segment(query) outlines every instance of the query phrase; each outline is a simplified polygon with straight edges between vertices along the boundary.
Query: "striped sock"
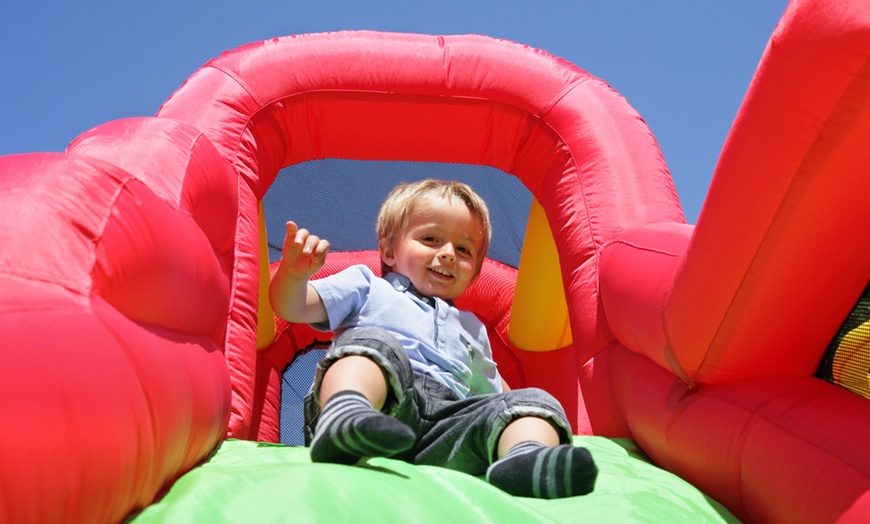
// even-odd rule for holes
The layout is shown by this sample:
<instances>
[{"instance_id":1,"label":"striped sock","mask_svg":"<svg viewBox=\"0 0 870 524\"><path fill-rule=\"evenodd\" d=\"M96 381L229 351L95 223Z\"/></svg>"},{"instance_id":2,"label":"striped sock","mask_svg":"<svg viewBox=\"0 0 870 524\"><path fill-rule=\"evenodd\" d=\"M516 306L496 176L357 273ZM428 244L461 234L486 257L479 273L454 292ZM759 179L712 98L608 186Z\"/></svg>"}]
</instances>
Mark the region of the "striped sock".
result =
<instances>
[{"instance_id":1,"label":"striped sock","mask_svg":"<svg viewBox=\"0 0 870 524\"><path fill-rule=\"evenodd\" d=\"M325 462L345 464L353 464L363 457L384 457L391 456L411 448L415 441L415 435L412 429L398 420L374 409L365 396L354 391L342 391L332 396L325 404L318 419L311 445L311 458L313 462Z\"/></svg>"},{"instance_id":2,"label":"striped sock","mask_svg":"<svg viewBox=\"0 0 870 524\"><path fill-rule=\"evenodd\" d=\"M549 499L588 494L593 490L598 471L587 449L566 445L549 447L534 441L526 441L513 446L502 458L491 464L486 473L487 480L493 485L513 495Z\"/></svg>"}]
</instances>

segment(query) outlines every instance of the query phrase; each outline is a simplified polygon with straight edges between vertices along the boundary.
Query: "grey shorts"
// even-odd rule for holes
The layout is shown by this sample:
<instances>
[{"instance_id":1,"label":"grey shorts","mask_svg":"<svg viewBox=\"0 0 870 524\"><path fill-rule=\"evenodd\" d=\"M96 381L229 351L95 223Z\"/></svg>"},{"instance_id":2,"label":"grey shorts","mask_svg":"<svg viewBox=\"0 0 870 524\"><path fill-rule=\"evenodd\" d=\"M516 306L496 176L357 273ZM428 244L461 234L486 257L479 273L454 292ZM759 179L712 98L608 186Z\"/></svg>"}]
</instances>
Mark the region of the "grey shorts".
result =
<instances>
[{"instance_id":1,"label":"grey shorts","mask_svg":"<svg viewBox=\"0 0 870 524\"><path fill-rule=\"evenodd\" d=\"M310 443L320 410L318 399L320 386L325 371L335 360L350 355L366 356L376 362L383 370L389 387L388 401L382 410L411 427L417 435L417 441L412 449L397 458L416 464L437 465L476 475L481 475L496 457L498 440L505 427L514 419L525 416L536 416L550 421L559 434L562 444L571 442L571 429L561 405L552 395L538 388L524 388L501 393L474 396L463 399L445 385L433 378L413 371L407 356L397 339L386 331L378 328L358 328L348 330L337 336L324 357L318 365L314 382L304 401L306 443Z\"/></svg>"}]
</instances>

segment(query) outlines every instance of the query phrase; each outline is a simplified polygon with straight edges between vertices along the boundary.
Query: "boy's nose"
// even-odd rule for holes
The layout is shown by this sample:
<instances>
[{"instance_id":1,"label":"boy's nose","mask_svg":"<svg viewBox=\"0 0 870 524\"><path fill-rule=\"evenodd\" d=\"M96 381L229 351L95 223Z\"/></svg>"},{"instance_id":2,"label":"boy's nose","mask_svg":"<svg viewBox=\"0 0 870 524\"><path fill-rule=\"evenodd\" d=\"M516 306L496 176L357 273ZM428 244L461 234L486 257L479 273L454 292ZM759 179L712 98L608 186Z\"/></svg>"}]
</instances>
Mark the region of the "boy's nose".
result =
<instances>
[{"instance_id":1,"label":"boy's nose","mask_svg":"<svg viewBox=\"0 0 870 524\"><path fill-rule=\"evenodd\" d=\"M439 258L445 259L451 261L455 260L455 251L451 243L445 243L441 248L438 254Z\"/></svg>"}]
</instances>

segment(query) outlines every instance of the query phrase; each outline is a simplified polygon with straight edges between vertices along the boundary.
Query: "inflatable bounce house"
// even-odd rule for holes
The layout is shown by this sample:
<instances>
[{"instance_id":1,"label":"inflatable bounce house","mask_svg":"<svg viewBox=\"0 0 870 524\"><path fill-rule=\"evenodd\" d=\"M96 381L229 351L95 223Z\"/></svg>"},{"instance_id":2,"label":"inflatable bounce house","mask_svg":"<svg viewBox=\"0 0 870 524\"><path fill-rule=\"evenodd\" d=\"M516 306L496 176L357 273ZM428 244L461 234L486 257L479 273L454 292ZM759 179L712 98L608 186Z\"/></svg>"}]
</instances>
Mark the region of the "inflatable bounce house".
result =
<instances>
[{"instance_id":1,"label":"inflatable bounce house","mask_svg":"<svg viewBox=\"0 0 870 524\"><path fill-rule=\"evenodd\" d=\"M870 6L862 0L792 0L769 43L726 142L696 226L686 223L661 151L641 117L604 82L545 52L487 37L345 32L277 38L227 52L198 69L153 116L108 122L78 136L65 152L0 157L0 415L0 521L7 522L614 522L865 522L870 520L870 363L868 208L870 185ZM352 466L316 464L282 427L297 411L290 390L307 387L304 361L329 343L329 334L276 320L265 297L284 219L293 218L335 242L324 273L361 262L377 268L372 216L394 177L451 176L455 168L473 174L492 207L523 219L495 224L508 255L490 255L481 277L458 302L485 321L501 371L512 387L538 386L559 397L569 414L578 444L590 448L601 472L593 494L551 501L511 497L474 476L386 459L371 459Z\"/></svg>"}]
</instances>

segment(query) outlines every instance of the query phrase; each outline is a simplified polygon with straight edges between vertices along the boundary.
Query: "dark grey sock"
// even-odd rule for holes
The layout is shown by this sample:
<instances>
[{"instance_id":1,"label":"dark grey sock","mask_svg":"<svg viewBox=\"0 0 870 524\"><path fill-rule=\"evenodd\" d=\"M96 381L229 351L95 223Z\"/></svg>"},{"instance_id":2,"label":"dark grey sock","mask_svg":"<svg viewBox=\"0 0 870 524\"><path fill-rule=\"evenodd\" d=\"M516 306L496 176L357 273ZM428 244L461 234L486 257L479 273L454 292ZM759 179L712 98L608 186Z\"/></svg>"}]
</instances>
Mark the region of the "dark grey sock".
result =
<instances>
[{"instance_id":1,"label":"dark grey sock","mask_svg":"<svg viewBox=\"0 0 870 524\"><path fill-rule=\"evenodd\" d=\"M407 450L413 446L415 439L414 431L405 424L394 418L375 410L365 396L354 391L343 391L333 395L325 404L318 419L311 445L311 458L313 462L325 462L345 464L353 464L363 457L388 457Z\"/></svg>"},{"instance_id":2,"label":"dark grey sock","mask_svg":"<svg viewBox=\"0 0 870 524\"><path fill-rule=\"evenodd\" d=\"M585 448L563 445L552 447L545 446L537 442L529 441L517 444L500 459L491 464L486 473L487 480L492 484L509 493L518 496L552 499L587 494L593 490L598 471L590 454Z\"/></svg>"}]
</instances>

